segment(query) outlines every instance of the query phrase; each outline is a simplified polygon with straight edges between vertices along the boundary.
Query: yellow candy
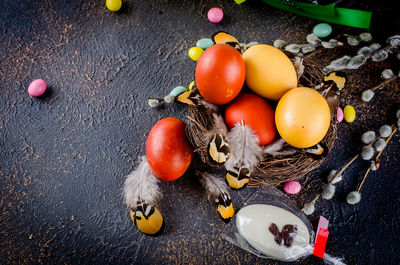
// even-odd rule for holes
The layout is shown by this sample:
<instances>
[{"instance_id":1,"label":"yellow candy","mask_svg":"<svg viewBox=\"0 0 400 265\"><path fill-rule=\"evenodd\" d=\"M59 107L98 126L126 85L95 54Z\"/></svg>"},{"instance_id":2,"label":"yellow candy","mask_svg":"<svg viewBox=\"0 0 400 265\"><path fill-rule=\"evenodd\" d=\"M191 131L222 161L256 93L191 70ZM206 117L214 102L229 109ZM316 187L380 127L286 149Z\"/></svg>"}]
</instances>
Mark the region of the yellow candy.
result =
<instances>
[{"instance_id":1,"label":"yellow candy","mask_svg":"<svg viewBox=\"0 0 400 265\"><path fill-rule=\"evenodd\" d=\"M117 11L121 8L122 4L122 0L106 0L106 4L107 8L111 11Z\"/></svg>"},{"instance_id":2,"label":"yellow candy","mask_svg":"<svg viewBox=\"0 0 400 265\"><path fill-rule=\"evenodd\" d=\"M204 50L198 47L191 47L193 48L189 49L188 54L190 58L194 61L198 61L200 57L204 51Z\"/></svg>"},{"instance_id":3,"label":"yellow candy","mask_svg":"<svg viewBox=\"0 0 400 265\"><path fill-rule=\"evenodd\" d=\"M354 108L352 106L348 105L346 107L345 105L344 112L344 118L346 121L346 122L350 123L354 121L356 117L356 112Z\"/></svg>"},{"instance_id":4,"label":"yellow candy","mask_svg":"<svg viewBox=\"0 0 400 265\"><path fill-rule=\"evenodd\" d=\"M188 88L191 93L192 89L192 88L195 83L195 81L192 81L189 85L189 86Z\"/></svg>"}]
</instances>

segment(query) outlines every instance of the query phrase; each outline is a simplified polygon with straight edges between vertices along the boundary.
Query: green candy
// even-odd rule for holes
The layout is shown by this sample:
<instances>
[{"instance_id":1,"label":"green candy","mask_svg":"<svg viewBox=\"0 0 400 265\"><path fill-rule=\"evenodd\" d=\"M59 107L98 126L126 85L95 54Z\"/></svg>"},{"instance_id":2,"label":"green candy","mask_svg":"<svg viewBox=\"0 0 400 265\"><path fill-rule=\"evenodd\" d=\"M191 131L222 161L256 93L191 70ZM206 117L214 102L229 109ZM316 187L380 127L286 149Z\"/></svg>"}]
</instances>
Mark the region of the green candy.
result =
<instances>
[{"instance_id":1,"label":"green candy","mask_svg":"<svg viewBox=\"0 0 400 265\"><path fill-rule=\"evenodd\" d=\"M214 46L214 42L211 39L207 38L203 38L199 40L198 40L196 44L196 46L203 49L204 50L212 46L213 44Z\"/></svg>"},{"instance_id":2,"label":"green candy","mask_svg":"<svg viewBox=\"0 0 400 265\"><path fill-rule=\"evenodd\" d=\"M332 27L329 24L325 23L319 23L321 24L317 24L313 29L313 34L319 38L324 38L330 35L332 31Z\"/></svg>"},{"instance_id":3,"label":"green candy","mask_svg":"<svg viewBox=\"0 0 400 265\"><path fill-rule=\"evenodd\" d=\"M188 90L184 87L182 86L178 86L174 88L169 94L175 97L179 96L181 94L186 91Z\"/></svg>"}]
</instances>

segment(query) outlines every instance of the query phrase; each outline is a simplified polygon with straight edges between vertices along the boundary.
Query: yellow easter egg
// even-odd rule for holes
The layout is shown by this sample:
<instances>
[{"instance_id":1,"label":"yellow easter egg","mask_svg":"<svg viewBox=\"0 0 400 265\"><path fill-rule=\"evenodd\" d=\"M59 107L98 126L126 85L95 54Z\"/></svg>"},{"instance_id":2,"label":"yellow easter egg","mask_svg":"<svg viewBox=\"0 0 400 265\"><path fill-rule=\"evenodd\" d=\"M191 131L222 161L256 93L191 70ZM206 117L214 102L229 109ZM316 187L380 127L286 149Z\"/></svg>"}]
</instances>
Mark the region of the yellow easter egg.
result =
<instances>
[{"instance_id":1,"label":"yellow easter egg","mask_svg":"<svg viewBox=\"0 0 400 265\"><path fill-rule=\"evenodd\" d=\"M278 100L288 91L293 88L297 87L297 74L293 65L289 58L280 50L270 45L261 44L259 45L255 45L246 50L243 55L246 67L246 85L257 94L265 98L273 100Z\"/></svg>"},{"instance_id":2,"label":"yellow easter egg","mask_svg":"<svg viewBox=\"0 0 400 265\"><path fill-rule=\"evenodd\" d=\"M204 51L204 50L198 47L191 47L193 48L189 49L188 54L190 58L194 61L198 61L200 57Z\"/></svg>"},{"instance_id":3,"label":"yellow easter egg","mask_svg":"<svg viewBox=\"0 0 400 265\"><path fill-rule=\"evenodd\" d=\"M317 144L324 138L328 131L330 124L330 109L328 103L322 95L313 89L304 87L300 87L292 89L283 96L278 103L275 114L275 121L277 129L281 137L289 144L298 148L308 148Z\"/></svg>"},{"instance_id":4,"label":"yellow easter egg","mask_svg":"<svg viewBox=\"0 0 400 265\"><path fill-rule=\"evenodd\" d=\"M122 1L120 0L106 0L106 4L107 8L111 11L115 11L113 12L120 10L120 9L122 5Z\"/></svg>"}]
</instances>

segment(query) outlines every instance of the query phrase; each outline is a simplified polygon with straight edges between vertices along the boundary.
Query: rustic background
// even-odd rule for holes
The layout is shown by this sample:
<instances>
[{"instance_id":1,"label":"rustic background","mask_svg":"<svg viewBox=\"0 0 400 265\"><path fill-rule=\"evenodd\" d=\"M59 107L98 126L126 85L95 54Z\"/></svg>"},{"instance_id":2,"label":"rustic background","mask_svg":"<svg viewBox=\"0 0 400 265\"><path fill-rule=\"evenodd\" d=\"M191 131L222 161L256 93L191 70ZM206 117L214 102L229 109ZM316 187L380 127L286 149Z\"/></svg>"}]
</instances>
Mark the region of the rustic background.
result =
<instances>
[{"instance_id":1,"label":"rustic background","mask_svg":"<svg viewBox=\"0 0 400 265\"><path fill-rule=\"evenodd\" d=\"M108 11L103 0L45 0L39 1L1 0L0 5L0 161L0 264L110 264L200 264L279 263L258 258L230 244L219 236L225 225L219 218L213 206L205 200L199 184L193 176L193 167L200 166L197 161L184 177L172 183L161 183L164 194L160 207L166 221L165 232L159 237L144 236L134 227L122 202L121 191L125 175L134 168L140 155L144 154L146 136L154 123L167 116L185 117L184 106L171 106L152 109L146 103L146 96L165 96L174 86L190 84L196 64L187 57L187 51L198 40L220 30L228 31L242 41L257 41L270 44L277 38L303 44L306 36L317 22L280 11L256 0L237 6L233 0L219 1L142 1L124 0L122 11L115 13ZM398 133L383 154L379 171L371 173L362 191L363 200L355 206L346 205L345 197L348 192L355 190L369 163L359 160L350 167L332 200L319 202L317 212L309 218L314 222L321 213L331 221L327 253L344 257L349 264L399 264L400 204L400 144ZM361 92L381 81L380 72L387 67L399 72L399 61L393 57L381 63L369 62L358 71L348 71L349 84L341 98L341 107L350 104L356 108L358 117L353 124L340 123L335 147L325 164L301 180L305 188L300 195L292 197L300 207L319 191L330 169L337 169L361 150L360 135L368 129L377 130L382 124L395 122L395 112L400 106L399 82L394 82L380 91L368 105L360 100ZM399 33L398 7L390 1L364 1L363 3L349 2L351 6L374 11L373 38L383 44L387 36ZM49 90L41 99L30 98L26 91L30 81L40 77L48 82ZM217 25L208 22L204 14L213 6L222 7L225 13L224 21ZM354 55L359 47L336 49L317 58L322 63L345 54ZM256 191L251 188L232 193L236 210ZM363 30L334 26L334 33L359 33ZM311 257L300 263L305 264L322 263L319 259Z\"/></svg>"}]
</instances>

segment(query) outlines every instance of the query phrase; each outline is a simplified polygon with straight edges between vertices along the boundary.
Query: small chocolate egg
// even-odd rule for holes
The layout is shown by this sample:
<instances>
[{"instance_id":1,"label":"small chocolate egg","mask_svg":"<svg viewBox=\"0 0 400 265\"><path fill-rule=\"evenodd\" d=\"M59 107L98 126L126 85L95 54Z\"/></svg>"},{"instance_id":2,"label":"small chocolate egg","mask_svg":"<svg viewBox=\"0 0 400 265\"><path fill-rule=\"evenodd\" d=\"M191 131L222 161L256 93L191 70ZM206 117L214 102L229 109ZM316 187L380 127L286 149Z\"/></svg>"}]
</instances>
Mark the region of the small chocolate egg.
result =
<instances>
[{"instance_id":1,"label":"small chocolate egg","mask_svg":"<svg viewBox=\"0 0 400 265\"><path fill-rule=\"evenodd\" d=\"M300 192L301 188L301 184L299 182L295 181L289 181L284 184L283 189L286 193L291 194L296 194Z\"/></svg>"},{"instance_id":2,"label":"small chocolate egg","mask_svg":"<svg viewBox=\"0 0 400 265\"><path fill-rule=\"evenodd\" d=\"M203 49L204 50L210 47L215 44L210 38L203 38L199 40L198 40L196 44L196 46Z\"/></svg>"},{"instance_id":3,"label":"small chocolate egg","mask_svg":"<svg viewBox=\"0 0 400 265\"><path fill-rule=\"evenodd\" d=\"M37 79L33 81L32 81L28 88L28 94L33 97L38 97L44 94L45 90L46 92L47 85L45 81L41 79Z\"/></svg>"},{"instance_id":4,"label":"small chocolate egg","mask_svg":"<svg viewBox=\"0 0 400 265\"><path fill-rule=\"evenodd\" d=\"M344 112L344 118L346 122L350 123L354 121L356 117L356 112L354 108L352 106L348 105L346 107L345 105Z\"/></svg>"},{"instance_id":5,"label":"small chocolate egg","mask_svg":"<svg viewBox=\"0 0 400 265\"><path fill-rule=\"evenodd\" d=\"M222 20L224 15L222 9L215 7L214 7L210 9L207 14L208 20L213 23L218 23Z\"/></svg>"},{"instance_id":6,"label":"small chocolate egg","mask_svg":"<svg viewBox=\"0 0 400 265\"><path fill-rule=\"evenodd\" d=\"M120 9L122 5L122 1L120 0L106 0L106 5L109 10L114 12L120 10Z\"/></svg>"},{"instance_id":7,"label":"small chocolate egg","mask_svg":"<svg viewBox=\"0 0 400 265\"><path fill-rule=\"evenodd\" d=\"M317 24L313 29L313 34L319 38L324 38L330 35L332 31L332 27L329 24L325 23L319 23L321 24Z\"/></svg>"},{"instance_id":8,"label":"small chocolate egg","mask_svg":"<svg viewBox=\"0 0 400 265\"><path fill-rule=\"evenodd\" d=\"M194 61L198 61L200 57L204 51L202 48L198 47L191 47L193 48L189 49L188 54L190 58Z\"/></svg>"}]
</instances>

